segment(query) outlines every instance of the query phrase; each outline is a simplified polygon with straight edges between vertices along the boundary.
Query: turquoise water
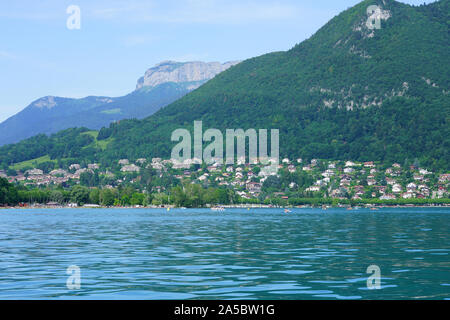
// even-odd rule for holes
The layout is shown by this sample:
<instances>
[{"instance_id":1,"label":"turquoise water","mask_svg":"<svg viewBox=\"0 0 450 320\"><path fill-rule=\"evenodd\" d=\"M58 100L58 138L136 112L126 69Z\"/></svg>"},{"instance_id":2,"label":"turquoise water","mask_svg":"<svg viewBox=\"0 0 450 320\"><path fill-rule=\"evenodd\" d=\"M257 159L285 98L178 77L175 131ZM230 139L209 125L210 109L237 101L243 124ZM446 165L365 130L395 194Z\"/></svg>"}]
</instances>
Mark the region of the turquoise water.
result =
<instances>
[{"instance_id":1,"label":"turquoise water","mask_svg":"<svg viewBox=\"0 0 450 320\"><path fill-rule=\"evenodd\" d=\"M227 209L224 213L203 209L167 210L147 209L84 209L0 210L0 299L450 299L450 208L393 208L374 211L363 209L349 211L344 209L294 209L287 215L281 209ZM368 290L366 269L370 264L379 266L381 273L381 290ZM81 289L68 290L66 269L71 265L77 265L81 271Z\"/></svg>"}]
</instances>

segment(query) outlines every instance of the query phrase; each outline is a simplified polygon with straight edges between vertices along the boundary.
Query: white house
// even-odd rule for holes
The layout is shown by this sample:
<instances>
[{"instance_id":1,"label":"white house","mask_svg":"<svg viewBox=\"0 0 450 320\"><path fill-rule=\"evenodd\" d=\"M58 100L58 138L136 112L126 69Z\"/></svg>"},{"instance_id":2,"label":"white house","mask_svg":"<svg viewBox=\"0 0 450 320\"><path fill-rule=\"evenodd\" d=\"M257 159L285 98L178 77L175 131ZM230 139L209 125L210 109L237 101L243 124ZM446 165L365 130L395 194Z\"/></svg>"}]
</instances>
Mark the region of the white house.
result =
<instances>
[{"instance_id":1,"label":"white house","mask_svg":"<svg viewBox=\"0 0 450 320\"><path fill-rule=\"evenodd\" d=\"M402 186L399 184L395 184L392 186L392 190L394 193L398 193L402 192Z\"/></svg>"},{"instance_id":2,"label":"white house","mask_svg":"<svg viewBox=\"0 0 450 320\"><path fill-rule=\"evenodd\" d=\"M79 170L81 168L80 164L73 164L69 166L69 170Z\"/></svg>"},{"instance_id":3,"label":"white house","mask_svg":"<svg viewBox=\"0 0 450 320\"><path fill-rule=\"evenodd\" d=\"M370 168L374 168L375 166L373 161L369 161L371 162L364 162L364 167Z\"/></svg>"},{"instance_id":4,"label":"white house","mask_svg":"<svg viewBox=\"0 0 450 320\"><path fill-rule=\"evenodd\" d=\"M344 168L344 173L353 173L355 170L351 167L348 167Z\"/></svg>"},{"instance_id":5,"label":"white house","mask_svg":"<svg viewBox=\"0 0 450 320\"><path fill-rule=\"evenodd\" d=\"M414 197L415 195L414 193L410 192L406 192L402 194L402 198L405 199L410 199Z\"/></svg>"},{"instance_id":6,"label":"white house","mask_svg":"<svg viewBox=\"0 0 450 320\"><path fill-rule=\"evenodd\" d=\"M121 172L138 172L140 171L140 167L137 166L133 164L129 165L126 165L121 168Z\"/></svg>"},{"instance_id":7,"label":"white house","mask_svg":"<svg viewBox=\"0 0 450 320\"><path fill-rule=\"evenodd\" d=\"M351 167L356 166L356 163L355 163L351 161L346 161L345 166L346 167Z\"/></svg>"},{"instance_id":8,"label":"white house","mask_svg":"<svg viewBox=\"0 0 450 320\"><path fill-rule=\"evenodd\" d=\"M333 170L327 169L326 171L322 173L322 176L325 177L331 177L335 175L333 174L335 174Z\"/></svg>"},{"instance_id":9,"label":"white house","mask_svg":"<svg viewBox=\"0 0 450 320\"><path fill-rule=\"evenodd\" d=\"M67 171L60 169L54 169L56 170L52 170L50 173L50 175L54 176L59 175L66 175L67 173Z\"/></svg>"},{"instance_id":10,"label":"white house","mask_svg":"<svg viewBox=\"0 0 450 320\"><path fill-rule=\"evenodd\" d=\"M417 189L417 185L416 184L411 182L411 183L408 184L406 188L407 188L408 191L415 191Z\"/></svg>"},{"instance_id":11,"label":"white house","mask_svg":"<svg viewBox=\"0 0 450 320\"><path fill-rule=\"evenodd\" d=\"M425 175L431 174L434 172L431 172L426 169L420 168L419 171L420 174Z\"/></svg>"},{"instance_id":12,"label":"white house","mask_svg":"<svg viewBox=\"0 0 450 320\"><path fill-rule=\"evenodd\" d=\"M43 171L39 169L32 169L25 172L25 173L29 175L43 175Z\"/></svg>"},{"instance_id":13,"label":"white house","mask_svg":"<svg viewBox=\"0 0 450 320\"><path fill-rule=\"evenodd\" d=\"M88 168L94 170L99 169L99 164L95 163L91 163L93 164L88 164Z\"/></svg>"}]
</instances>

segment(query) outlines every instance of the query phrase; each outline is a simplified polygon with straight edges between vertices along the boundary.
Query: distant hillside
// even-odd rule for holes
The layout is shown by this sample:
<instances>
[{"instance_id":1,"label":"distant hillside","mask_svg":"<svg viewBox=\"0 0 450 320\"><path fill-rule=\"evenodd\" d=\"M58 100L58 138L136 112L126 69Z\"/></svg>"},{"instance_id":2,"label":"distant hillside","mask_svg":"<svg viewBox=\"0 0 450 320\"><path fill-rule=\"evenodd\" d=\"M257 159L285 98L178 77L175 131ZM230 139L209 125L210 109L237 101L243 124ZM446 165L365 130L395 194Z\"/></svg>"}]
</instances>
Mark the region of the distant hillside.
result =
<instances>
[{"instance_id":1,"label":"distant hillside","mask_svg":"<svg viewBox=\"0 0 450 320\"><path fill-rule=\"evenodd\" d=\"M104 164L120 158L169 157L174 144L170 142L171 132L178 127L191 128L194 120L203 120L204 128L280 128L280 155L290 157L386 161L391 163L417 160L432 168L450 168L450 118L449 77L450 71L449 0L443 0L427 5L416 7L389 0L362 2L335 17L310 38L288 51L272 53L245 61L222 73L201 87L143 120L126 120L101 130L98 138L110 141L105 150L97 150L95 157ZM381 18L381 29L369 29L366 24L368 18L367 7L376 4L383 9L376 14ZM9 154L0 159L4 163L10 163L20 154L23 161L22 147L18 145L0 150L0 154ZM49 140L50 149L55 141ZM44 156L38 152L32 156Z\"/></svg>"},{"instance_id":2,"label":"distant hillside","mask_svg":"<svg viewBox=\"0 0 450 320\"><path fill-rule=\"evenodd\" d=\"M217 74L237 63L235 62L221 64L217 62L208 63L200 62L181 62L165 61L148 70L143 77L139 79L135 91L125 96L116 98L104 97L88 97L80 99L65 98L49 96L41 98L33 102L23 110L0 124L0 145L13 143L38 134L49 134L73 127L87 127L93 129L99 129L115 121L133 118L142 119L152 114L164 106L168 105L212 78Z\"/></svg>"}]
</instances>

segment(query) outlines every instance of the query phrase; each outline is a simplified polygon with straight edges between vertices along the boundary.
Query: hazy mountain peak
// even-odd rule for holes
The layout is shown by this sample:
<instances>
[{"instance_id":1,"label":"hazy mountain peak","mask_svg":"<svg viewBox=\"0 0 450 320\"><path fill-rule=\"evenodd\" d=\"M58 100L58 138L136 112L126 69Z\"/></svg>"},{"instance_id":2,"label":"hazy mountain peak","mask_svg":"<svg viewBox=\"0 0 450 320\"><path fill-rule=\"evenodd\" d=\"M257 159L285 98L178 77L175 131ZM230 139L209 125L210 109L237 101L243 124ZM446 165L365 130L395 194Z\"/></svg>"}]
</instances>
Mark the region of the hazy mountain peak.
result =
<instances>
[{"instance_id":1,"label":"hazy mountain peak","mask_svg":"<svg viewBox=\"0 0 450 320\"><path fill-rule=\"evenodd\" d=\"M144 76L139 79L136 86L136 91L144 87L155 87L163 83L172 82L176 83L189 82L203 82L211 79L218 74L226 70L230 67L240 62L238 61L228 62L224 63L216 62L204 62L198 61L186 62L164 61L157 64L145 72Z\"/></svg>"},{"instance_id":2,"label":"hazy mountain peak","mask_svg":"<svg viewBox=\"0 0 450 320\"><path fill-rule=\"evenodd\" d=\"M32 106L42 109L45 108L50 109L56 106L57 104L54 96L46 96L36 100L33 104L32 102Z\"/></svg>"},{"instance_id":3,"label":"hazy mountain peak","mask_svg":"<svg viewBox=\"0 0 450 320\"><path fill-rule=\"evenodd\" d=\"M218 62L207 63L203 62L189 62L163 61L147 71L138 83L137 89L143 88L143 90L138 90L121 97L89 96L82 98L69 98L53 96L45 96L34 101L20 112L0 123L0 146L5 144L14 143L40 133L49 134L72 127L87 127L91 129L99 129L104 126L108 126L112 122L129 118L141 119L152 114L161 108L173 102L201 85L219 73L238 62L229 62L222 64Z\"/></svg>"}]
</instances>

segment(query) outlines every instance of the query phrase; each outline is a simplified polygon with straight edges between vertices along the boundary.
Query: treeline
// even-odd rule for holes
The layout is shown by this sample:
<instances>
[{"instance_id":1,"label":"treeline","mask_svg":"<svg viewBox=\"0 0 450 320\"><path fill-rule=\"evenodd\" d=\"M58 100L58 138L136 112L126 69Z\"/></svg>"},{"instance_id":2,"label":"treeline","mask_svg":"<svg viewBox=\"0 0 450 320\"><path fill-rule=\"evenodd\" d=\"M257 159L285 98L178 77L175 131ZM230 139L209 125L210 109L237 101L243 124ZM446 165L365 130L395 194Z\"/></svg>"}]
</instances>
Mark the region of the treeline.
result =
<instances>
[{"instance_id":1,"label":"treeline","mask_svg":"<svg viewBox=\"0 0 450 320\"><path fill-rule=\"evenodd\" d=\"M145 206L154 205L158 206L165 205L174 205L180 207L202 207L208 204L226 204L239 203L239 197L237 197L233 190L222 188L203 188L202 186L194 184L187 184L184 186L177 186L172 188L165 192L143 193L131 187L117 188L89 188L77 185L70 190L63 193L65 191L39 191L49 200L56 201L55 192L61 192L59 198L61 202L73 202L79 205L90 204L95 204L103 206Z\"/></svg>"},{"instance_id":2,"label":"treeline","mask_svg":"<svg viewBox=\"0 0 450 320\"><path fill-rule=\"evenodd\" d=\"M3 205L14 205L18 203L19 201L19 197L18 190L4 178L0 178L0 206Z\"/></svg>"},{"instance_id":3,"label":"treeline","mask_svg":"<svg viewBox=\"0 0 450 320\"><path fill-rule=\"evenodd\" d=\"M205 188L196 184L186 184L173 187L165 192L143 193L131 187L109 188L90 188L78 185L68 189L57 188L53 189L28 189L24 187L17 187L11 184L5 178L0 178L0 206L14 206L21 203L36 204L54 204L65 205L71 203L75 203L80 206L91 204L107 207L140 206L159 206L172 205L177 207L198 208L210 205L255 204L261 204L279 206L295 206L304 205L317 206L328 205L332 206L343 205L349 205L353 206L362 205L437 205L450 204L450 198L438 199L399 199L391 200L369 199L361 199L357 200L351 199L321 198L284 198L272 196L262 199L248 199L239 197L232 189L222 188Z\"/></svg>"},{"instance_id":4,"label":"treeline","mask_svg":"<svg viewBox=\"0 0 450 320\"><path fill-rule=\"evenodd\" d=\"M6 179L0 178L0 206L8 205L14 206L20 203L37 204L47 204L51 203L55 204L64 205L71 203L75 203L80 206L91 204L99 205L107 207L114 206L125 206L174 205L180 207L202 207L208 204L223 204L242 203L241 199L237 196L233 190L222 188L204 188L200 185L188 184L184 186L178 186L170 188L165 192L143 193L134 188L129 186L116 188L90 188L78 185L75 186L70 189L56 188L38 189L40 188L28 189L22 186L18 187L11 184Z\"/></svg>"},{"instance_id":5,"label":"treeline","mask_svg":"<svg viewBox=\"0 0 450 320\"><path fill-rule=\"evenodd\" d=\"M10 165L17 163L42 157L48 155L53 160L66 159L70 158L84 160L90 159L94 160L96 152L102 151L92 146L95 137L85 133L89 131L87 128L75 128L61 131L50 136L43 134L38 135L15 144L7 145L0 147L0 168L7 170Z\"/></svg>"}]
</instances>

